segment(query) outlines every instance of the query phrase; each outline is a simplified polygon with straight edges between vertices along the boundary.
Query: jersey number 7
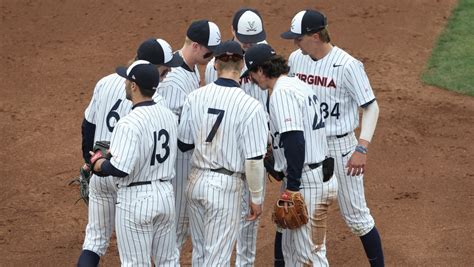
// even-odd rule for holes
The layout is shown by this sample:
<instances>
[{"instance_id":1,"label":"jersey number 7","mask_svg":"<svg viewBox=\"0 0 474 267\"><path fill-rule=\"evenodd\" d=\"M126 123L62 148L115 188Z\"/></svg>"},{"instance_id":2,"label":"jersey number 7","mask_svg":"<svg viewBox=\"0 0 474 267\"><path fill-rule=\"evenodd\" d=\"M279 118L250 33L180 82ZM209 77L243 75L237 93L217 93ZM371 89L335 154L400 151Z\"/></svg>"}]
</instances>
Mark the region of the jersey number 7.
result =
<instances>
[{"instance_id":1,"label":"jersey number 7","mask_svg":"<svg viewBox=\"0 0 474 267\"><path fill-rule=\"evenodd\" d=\"M208 111L209 115L210 114L218 115L217 119L212 128L206 139L206 142L212 142L213 139L222 121L225 111L223 110L211 108L209 108Z\"/></svg>"}]
</instances>

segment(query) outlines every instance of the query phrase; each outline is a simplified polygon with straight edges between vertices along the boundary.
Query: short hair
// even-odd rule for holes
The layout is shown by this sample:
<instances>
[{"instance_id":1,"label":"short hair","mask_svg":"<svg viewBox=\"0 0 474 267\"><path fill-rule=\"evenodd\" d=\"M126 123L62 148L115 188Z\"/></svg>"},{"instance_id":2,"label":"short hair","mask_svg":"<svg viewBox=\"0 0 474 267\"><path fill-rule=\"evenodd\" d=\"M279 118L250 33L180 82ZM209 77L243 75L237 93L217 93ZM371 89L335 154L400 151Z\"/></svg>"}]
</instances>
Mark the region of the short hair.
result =
<instances>
[{"instance_id":1,"label":"short hair","mask_svg":"<svg viewBox=\"0 0 474 267\"><path fill-rule=\"evenodd\" d=\"M150 89L145 89L141 88L137 83L137 85L141 94L146 97L153 97L154 93L155 95L156 90Z\"/></svg>"},{"instance_id":2,"label":"short hair","mask_svg":"<svg viewBox=\"0 0 474 267\"><path fill-rule=\"evenodd\" d=\"M274 55L268 60L258 66L253 67L250 71L255 72L259 69L261 69L264 75L269 78L277 78L284 74L288 74L290 68L287 63L287 60L280 55Z\"/></svg>"},{"instance_id":3,"label":"short hair","mask_svg":"<svg viewBox=\"0 0 474 267\"><path fill-rule=\"evenodd\" d=\"M215 61L217 68L218 71L225 71L223 70L231 71L235 71L240 72L241 70L241 65L240 65L243 59L243 57L239 55L223 55L215 58Z\"/></svg>"}]
</instances>

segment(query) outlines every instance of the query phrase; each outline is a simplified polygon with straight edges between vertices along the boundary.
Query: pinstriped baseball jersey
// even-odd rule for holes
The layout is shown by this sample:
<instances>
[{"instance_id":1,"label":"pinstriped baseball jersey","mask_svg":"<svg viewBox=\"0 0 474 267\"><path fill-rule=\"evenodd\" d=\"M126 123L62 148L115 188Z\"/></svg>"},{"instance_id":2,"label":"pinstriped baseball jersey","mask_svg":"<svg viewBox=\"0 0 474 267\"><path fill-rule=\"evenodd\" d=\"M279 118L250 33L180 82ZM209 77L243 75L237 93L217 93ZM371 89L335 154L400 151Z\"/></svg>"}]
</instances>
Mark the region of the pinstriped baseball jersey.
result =
<instances>
[{"instance_id":1,"label":"pinstriped baseball jersey","mask_svg":"<svg viewBox=\"0 0 474 267\"><path fill-rule=\"evenodd\" d=\"M91 102L84 112L85 119L96 126L94 141L103 140L109 141L113 130L117 122L131 111L132 106L132 102L126 99L125 86L125 79L114 73L102 78L96 85Z\"/></svg>"},{"instance_id":2,"label":"pinstriped baseball jersey","mask_svg":"<svg viewBox=\"0 0 474 267\"><path fill-rule=\"evenodd\" d=\"M135 106L131 113L123 118L118 122L112 135L110 151L113 156L110 163L116 168L129 174L126 178L119 179L119 184L123 185L127 185L133 182L163 180L167 180L172 179L175 175L175 165L177 146L177 120L170 110L158 104L144 105Z\"/></svg>"},{"instance_id":3,"label":"pinstriped baseball jersey","mask_svg":"<svg viewBox=\"0 0 474 267\"><path fill-rule=\"evenodd\" d=\"M275 83L270 99L270 129L272 137L273 148L273 152L275 159L275 169L279 171L286 171L287 165L283 147L280 142L281 134L290 131L303 131L305 142L305 165L323 161L328 153L325 130L324 129L324 120L321 114L318 99L310 87L295 77L282 76Z\"/></svg>"},{"instance_id":4,"label":"pinstriped baseball jersey","mask_svg":"<svg viewBox=\"0 0 474 267\"><path fill-rule=\"evenodd\" d=\"M257 85L250 80L248 76L240 79L240 86L243 91L247 94L258 100L264 107L267 106L268 96L268 90L263 90ZM215 57L206 65L205 78L205 84L209 84L217 80L217 72L214 67ZM242 73L247 69L244 65Z\"/></svg>"},{"instance_id":5,"label":"pinstriped baseball jersey","mask_svg":"<svg viewBox=\"0 0 474 267\"><path fill-rule=\"evenodd\" d=\"M296 75L297 77L311 86L321 102L321 110L325 119L327 136L342 135L351 131L358 127L359 119L358 107L373 101L375 97L362 63L338 47L334 46L328 54L322 59L315 61L311 59L309 55L303 55L299 49L293 52L289 58L290 74Z\"/></svg>"},{"instance_id":6,"label":"pinstriped baseball jersey","mask_svg":"<svg viewBox=\"0 0 474 267\"><path fill-rule=\"evenodd\" d=\"M155 100L159 93L164 99L168 108L175 114L179 117L180 116L182 107L188 94L199 87L200 77L198 69L196 65L193 72L186 66L182 66L180 67L172 68L163 81L159 85L157 92L154 97Z\"/></svg>"},{"instance_id":7,"label":"pinstriped baseball jersey","mask_svg":"<svg viewBox=\"0 0 474 267\"><path fill-rule=\"evenodd\" d=\"M192 166L197 168L210 169L226 168L231 171L243 173L245 159L265 155L267 138L267 123L263 106L253 98L247 95L239 87L225 87L212 83L189 94L184 106L179 129L179 138L183 143L196 144L192 158Z\"/></svg>"}]
</instances>

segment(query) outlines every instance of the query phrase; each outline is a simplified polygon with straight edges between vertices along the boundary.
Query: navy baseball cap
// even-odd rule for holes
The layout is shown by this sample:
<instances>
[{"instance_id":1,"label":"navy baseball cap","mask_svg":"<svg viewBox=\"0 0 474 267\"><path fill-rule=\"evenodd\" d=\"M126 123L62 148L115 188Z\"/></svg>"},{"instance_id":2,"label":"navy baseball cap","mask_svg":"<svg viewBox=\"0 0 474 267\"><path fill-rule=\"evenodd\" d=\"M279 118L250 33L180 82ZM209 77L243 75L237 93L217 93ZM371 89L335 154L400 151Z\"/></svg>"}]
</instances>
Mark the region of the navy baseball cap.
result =
<instances>
[{"instance_id":1,"label":"navy baseball cap","mask_svg":"<svg viewBox=\"0 0 474 267\"><path fill-rule=\"evenodd\" d=\"M217 59L219 56L226 55L237 55L241 57L243 57L244 52L243 51L239 43L235 41L230 40L222 43L218 46L217 46L215 50L214 55Z\"/></svg>"},{"instance_id":2,"label":"navy baseball cap","mask_svg":"<svg viewBox=\"0 0 474 267\"><path fill-rule=\"evenodd\" d=\"M145 60L155 65L163 65L169 67L178 67L183 64L183 60L178 53L173 54L172 49L168 42L162 39L158 39L150 38L143 42L139 47L137 51L137 60Z\"/></svg>"},{"instance_id":3,"label":"navy baseball cap","mask_svg":"<svg viewBox=\"0 0 474 267\"><path fill-rule=\"evenodd\" d=\"M221 35L218 26L214 23L207 20L199 20L193 22L189 27L187 31L187 37L194 42L198 43L204 46L213 52L218 45L220 44L221 40Z\"/></svg>"},{"instance_id":4,"label":"navy baseball cap","mask_svg":"<svg viewBox=\"0 0 474 267\"><path fill-rule=\"evenodd\" d=\"M304 10L299 12L293 17L290 30L281 34L282 39L295 39L309 33L314 33L318 32L323 29L327 26L327 20L326 16L318 11L314 10Z\"/></svg>"},{"instance_id":5,"label":"navy baseball cap","mask_svg":"<svg viewBox=\"0 0 474 267\"><path fill-rule=\"evenodd\" d=\"M262 43L251 47L246 51L244 58L247 69L240 77L244 77L248 76L250 71L257 67L261 65L265 62L271 59L276 53L270 45Z\"/></svg>"},{"instance_id":6,"label":"navy baseball cap","mask_svg":"<svg viewBox=\"0 0 474 267\"><path fill-rule=\"evenodd\" d=\"M135 82L141 89L150 90L156 90L158 86L160 78L159 73L156 66L148 61L144 60L137 60L131 64L128 68L124 67L120 67L116 68L116 73L122 77L128 80Z\"/></svg>"},{"instance_id":7,"label":"navy baseball cap","mask_svg":"<svg viewBox=\"0 0 474 267\"><path fill-rule=\"evenodd\" d=\"M248 8L242 8L235 13L233 19L232 25L235 32L236 37L240 42L245 43L258 43L266 39L266 32L265 32L261 16L257 10Z\"/></svg>"}]
</instances>

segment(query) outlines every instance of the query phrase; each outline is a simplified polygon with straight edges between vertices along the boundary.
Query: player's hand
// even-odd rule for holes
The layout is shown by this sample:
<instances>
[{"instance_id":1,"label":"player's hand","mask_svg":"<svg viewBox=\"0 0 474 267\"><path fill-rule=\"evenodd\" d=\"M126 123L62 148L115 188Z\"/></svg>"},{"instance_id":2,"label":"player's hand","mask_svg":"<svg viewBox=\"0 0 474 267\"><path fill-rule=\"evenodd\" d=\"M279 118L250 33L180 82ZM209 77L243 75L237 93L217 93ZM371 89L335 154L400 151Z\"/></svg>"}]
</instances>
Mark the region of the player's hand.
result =
<instances>
[{"instance_id":1,"label":"player's hand","mask_svg":"<svg viewBox=\"0 0 474 267\"><path fill-rule=\"evenodd\" d=\"M93 169L92 171L96 172L100 172L102 164L105 160L104 158L99 158L101 157L101 153L94 153L93 151L89 151L89 153L91 156L91 162Z\"/></svg>"},{"instance_id":2,"label":"player's hand","mask_svg":"<svg viewBox=\"0 0 474 267\"><path fill-rule=\"evenodd\" d=\"M249 221L253 221L255 220L261 215L262 211L262 204L255 204L251 202L250 203L250 213L247 217L246 219Z\"/></svg>"},{"instance_id":3,"label":"player's hand","mask_svg":"<svg viewBox=\"0 0 474 267\"><path fill-rule=\"evenodd\" d=\"M88 172L89 170L90 172L90 165L86 163L84 163L84 165L82 167L83 170Z\"/></svg>"},{"instance_id":4,"label":"player's hand","mask_svg":"<svg viewBox=\"0 0 474 267\"><path fill-rule=\"evenodd\" d=\"M359 152L355 151L349 160L346 165L347 169L347 175L356 176L363 174L365 172L365 168L367 157L367 155Z\"/></svg>"}]
</instances>

